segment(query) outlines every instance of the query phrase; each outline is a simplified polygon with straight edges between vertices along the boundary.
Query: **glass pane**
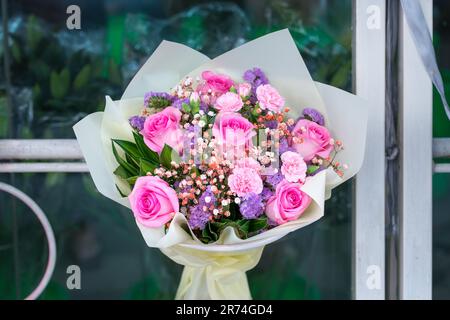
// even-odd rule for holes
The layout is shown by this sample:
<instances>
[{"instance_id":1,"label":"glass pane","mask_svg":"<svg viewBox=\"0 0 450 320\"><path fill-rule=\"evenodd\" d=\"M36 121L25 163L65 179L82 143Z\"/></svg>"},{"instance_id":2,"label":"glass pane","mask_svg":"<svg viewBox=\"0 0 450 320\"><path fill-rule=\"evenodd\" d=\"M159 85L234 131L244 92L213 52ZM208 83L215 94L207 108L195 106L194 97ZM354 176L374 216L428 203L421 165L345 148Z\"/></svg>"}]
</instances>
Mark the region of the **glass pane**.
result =
<instances>
[{"instance_id":1,"label":"glass pane","mask_svg":"<svg viewBox=\"0 0 450 320\"><path fill-rule=\"evenodd\" d=\"M450 206L450 173L442 173L433 175L433 299L450 299L450 274L448 270L450 263L450 236L447 231L450 226L449 210ZM450 3L447 1L434 1L434 40L438 61L443 78L448 100L450 95ZM450 138L450 126L441 102L439 95L435 89L433 101L433 132L435 138ZM450 156L445 159L435 159L435 163L450 163Z\"/></svg>"},{"instance_id":2,"label":"glass pane","mask_svg":"<svg viewBox=\"0 0 450 320\"><path fill-rule=\"evenodd\" d=\"M129 80L163 39L184 43L212 57L266 33L288 27L314 78L349 91L351 83L351 1L262 1L248 0L214 3L203 1L121 1L41 1L22 0L10 2L9 18L11 69L11 84L8 88L3 69L0 81L0 120L3 124L1 137L36 138L74 138L71 126L84 115L103 108L103 101L106 94L118 99ZM1 177L27 192L41 205L55 228L59 253L56 273L44 297L73 298L173 298L182 268L164 257L158 250L146 248L129 212L97 194L88 176L84 174L14 174ZM351 181L335 190L333 198L327 202L325 218L265 248L260 264L248 274L253 297L263 299L350 299L351 273ZM6 214L0 218L9 228L0 231L0 253L8 262L0 274L9 280L0 279L6 286L0 288L0 297L23 297L36 281L45 264L45 240L39 226L28 210L7 196L1 195ZM66 267L72 264L80 265L82 272L82 290L67 290L66 285ZM68 30L66 26L68 4L78 4L81 9L81 30ZM19 261L14 261L13 220L15 211L19 233ZM7 91L11 97L14 120L9 121L6 100Z\"/></svg>"}]
</instances>

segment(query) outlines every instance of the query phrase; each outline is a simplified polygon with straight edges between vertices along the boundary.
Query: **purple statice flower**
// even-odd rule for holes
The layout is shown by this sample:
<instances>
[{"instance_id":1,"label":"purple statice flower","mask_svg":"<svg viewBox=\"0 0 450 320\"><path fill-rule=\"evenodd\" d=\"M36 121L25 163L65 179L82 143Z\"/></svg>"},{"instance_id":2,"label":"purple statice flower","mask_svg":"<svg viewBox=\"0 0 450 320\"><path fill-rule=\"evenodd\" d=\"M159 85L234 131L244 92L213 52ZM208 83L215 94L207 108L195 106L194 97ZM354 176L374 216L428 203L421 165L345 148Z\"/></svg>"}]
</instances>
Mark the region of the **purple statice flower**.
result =
<instances>
[{"instance_id":1,"label":"purple statice flower","mask_svg":"<svg viewBox=\"0 0 450 320\"><path fill-rule=\"evenodd\" d=\"M201 110L205 113L207 113L209 111L209 107L208 104L207 104L202 101L200 103L200 110Z\"/></svg>"},{"instance_id":2,"label":"purple statice flower","mask_svg":"<svg viewBox=\"0 0 450 320\"><path fill-rule=\"evenodd\" d=\"M198 229L203 230L208 222L211 215L212 214L208 211L204 211L202 206L200 205L195 205L197 206L190 207L189 210L190 213L188 221L189 224L192 229Z\"/></svg>"},{"instance_id":3,"label":"purple statice flower","mask_svg":"<svg viewBox=\"0 0 450 320\"><path fill-rule=\"evenodd\" d=\"M249 100L250 98L251 103L256 103L257 101L256 94L256 90L259 85L262 85L270 83L269 82L266 76L262 70L259 68L255 67L246 71L245 72L243 76L244 80L251 84L252 85L252 89L251 94Z\"/></svg>"},{"instance_id":4,"label":"purple statice flower","mask_svg":"<svg viewBox=\"0 0 450 320\"><path fill-rule=\"evenodd\" d=\"M145 121L146 118L142 116L132 116L129 120L130 125L135 129L139 131L143 130L144 125Z\"/></svg>"},{"instance_id":5,"label":"purple statice flower","mask_svg":"<svg viewBox=\"0 0 450 320\"><path fill-rule=\"evenodd\" d=\"M190 104L190 102L189 98L176 98L173 103L172 106L178 109L178 110L182 110L182 109L183 104Z\"/></svg>"},{"instance_id":6,"label":"purple statice flower","mask_svg":"<svg viewBox=\"0 0 450 320\"><path fill-rule=\"evenodd\" d=\"M265 122L265 126L270 129L277 129L278 127L278 121L276 120L270 120Z\"/></svg>"},{"instance_id":7,"label":"purple statice flower","mask_svg":"<svg viewBox=\"0 0 450 320\"><path fill-rule=\"evenodd\" d=\"M255 219L262 215L264 210L264 205L262 199L260 195L253 193L249 193L251 194L246 195L240 205L240 211L242 215L245 219Z\"/></svg>"},{"instance_id":8,"label":"purple statice flower","mask_svg":"<svg viewBox=\"0 0 450 320\"><path fill-rule=\"evenodd\" d=\"M216 198L214 194L211 190L211 186L208 186L199 199L199 205L204 206L208 206L208 207L216 202ZM209 201L207 202L206 200L207 196Z\"/></svg>"},{"instance_id":9,"label":"purple statice flower","mask_svg":"<svg viewBox=\"0 0 450 320\"><path fill-rule=\"evenodd\" d=\"M284 179L282 174L280 173L282 172L278 172L272 175L267 175L266 178L266 182L272 186L274 188Z\"/></svg>"},{"instance_id":10,"label":"purple statice flower","mask_svg":"<svg viewBox=\"0 0 450 320\"><path fill-rule=\"evenodd\" d=\"M243 77L245 81L251 84L253 89L256 90L256 88L260 85L268 84L269 82L266 76L262 70L259 68L255 67L253 68L248 70L244 73Z\"/></svg>"},{"instance_id":11,"label":"purple statice flower","mask_svg":"<svg viewBox=\"0 0 450 320\"><path fill-rule=\"evenodd\" d=\"M174 97L168 93L164 92L156 92L150 91L152 92L147 92L144 96L144 105L151 108L161 108L166 107L171 105L174 100Z\"/></svg>"},{"instance_id":12,"label":"purple statice flower","mask_svg":"<svg viewBox=\"0 0 450 320\"><path fill-rule=\"evenodd\" d=\"M305 108L302 113L302 117L300 118L305 118L314 122L322 126L325 124L324 118L322 114L320 112L313 108Z\"/></svg>"},{"instance_id":13,"label":"purple statice flower","mask_svg":"<svg viewBox=\"0 0 450 320\"><path fill-rule=\"evenodd\" d=\"M271 189L264 187L260 195L263 201L266 201L271 198L274 194L274 193Z\"/></svg>"},{"instance_id":14,"label":"purple statice flower","mask_svg":"<svg viewBox=\"0 0 450 320\"><path fill-rule=\"evenodd\" d=\"M287 151L291 151L295 152L295 147L294 149L291 145L290 147L288 140L284 137L281 137L279 141L279 154L281 155Z\"/></svg>"}]
</instances>

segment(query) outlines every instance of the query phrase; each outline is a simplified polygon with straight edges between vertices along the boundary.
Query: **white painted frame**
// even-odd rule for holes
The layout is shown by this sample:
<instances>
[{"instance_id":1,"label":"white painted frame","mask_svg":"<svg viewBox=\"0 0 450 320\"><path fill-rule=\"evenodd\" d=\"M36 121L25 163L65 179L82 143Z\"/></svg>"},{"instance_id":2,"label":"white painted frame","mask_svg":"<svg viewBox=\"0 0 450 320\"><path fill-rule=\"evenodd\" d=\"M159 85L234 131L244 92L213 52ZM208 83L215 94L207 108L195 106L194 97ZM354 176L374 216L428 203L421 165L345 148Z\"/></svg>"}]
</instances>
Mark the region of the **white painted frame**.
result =
<instances>
[{"instance_id":1,"label":"white painted frame","mask_svg":"<svg viewBox=\"0 0 450 320\"><path fill-rule=\"evenodd\" d=\"M369 116L365 159L362 167L355 180L355 184L353 224L353 261L352 284L353 298L358 300L375 299L380 300L385 299L385 96L386 4L386 0L353 0L353 7L353 59L354 93L369 101Z\"/></svg>"},{"instance_id":2,"label":"white painted frame","mask_svg":"<svg viewBox=\"0 0 450 320\"><path fill-rule=\"evenodd\" d=\"M432 84L418 54L406 20L402 10L400 12L400 32L399 36L400 58L399 80L400 86L400 131L401 153L400 157L401 177L401 189L399 197L400 217L400 246L399 295L400 299L432 299L432 176L433 172L432 105ZM421 5L431 34L432 34L433 0L420 0Z\"/></svg>"}]
</instances>

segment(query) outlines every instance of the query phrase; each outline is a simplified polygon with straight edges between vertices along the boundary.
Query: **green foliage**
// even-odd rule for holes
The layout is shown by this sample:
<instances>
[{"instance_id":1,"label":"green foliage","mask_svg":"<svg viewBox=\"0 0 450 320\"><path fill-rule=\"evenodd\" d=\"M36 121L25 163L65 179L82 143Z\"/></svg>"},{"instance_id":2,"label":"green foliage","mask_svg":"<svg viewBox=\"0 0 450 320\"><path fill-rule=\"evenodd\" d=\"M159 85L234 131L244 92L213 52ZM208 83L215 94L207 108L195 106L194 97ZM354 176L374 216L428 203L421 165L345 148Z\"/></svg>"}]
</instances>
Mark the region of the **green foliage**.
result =
<instances>
[{"instance_id":1,"label":"green foliage","mask_svg":"<svg viewBox=\"0 0 450 320\"><path fill-rule=\"evenodd\" d=\"M155 152L148 148L143 139L142 135L138 134L137 132L133 132L133 136L136 143L136 145L139 151L142 155L142 157L155 165L159 165L159 155Z\"/></svg>"},{"instance_id":2,"label":"green foliage","mask_svg":"<svg viewBox=\"0 0 450 320\"><path fill-rule=\"evenodd\" d=\"M50 88L52 96L56 99L61 99L67 94L70 84L70 74L69 69L65 68L59 73L58 73L54 71L51 73L50 80Z\"/></svg>"},{"instance_id":3,"label":"green foliage","mask_svg":"<svg viewBox=\"0 0 450 320\"><path fill-rule=\"evenodd\" d=\"M153 173L156 168L163 166L167 168L172 168L171 163L173 159L178 161L176 152L168 145L165 145L159 155L155 152L149 149L145 144L141 135L135 132L134 133L134 142L115 139L112 140L112 148L113 154L119 166L115 169L114 174L126 182L132 187L139 176L144 176L149 173ZM120 155L115 145L119 146L123 153L124 157Z\"/></svg>"},{"instance_id":4,"label":"green foliage","mask_svg":"<svg viewBox=\"0 0 450 320\"><path fill-rule=\"evenodd\" d=\"M93 51L88 47L79 50L72 46L72 42L59 39L59 33L52 29L45 21L33 15L27 15L25 19L19 20L18 25L10 31L9 49L11 53L11 60L12 86L19 88L32 88L32 103L34 107L34 116L30 123L25 124L31 128L32 137L43 137L45 130L50 131L60 138L73 138L72 126L85 113L95 112L103 107L105 94L118 97L122 93L123 79L121 66L107 58L105 59L104 52L100 53ZM14 130L20 133L21 129ZM66 32L63 28L62 33Z\"/></svg>"},{"instance_id":5,"label":"green foliage","mask_svg":"<svg viewBox=\"0 0 450 320\"><path fill-rule=\"evenodd\" d=\"M160 154L160 162L163 166L167 168L171 168L172 154L173 150L169 145L165 144Z\"/></svg>"},{"instance_id":6,"label":"green foliage","mask_svg":"<svg viewBox=\"0 0 450 320\"><path fill-rule=\"evenodd\" d=\"M43 38L42 29L40 21L39 22L35 15L30 15L27 20L26 31L26 37L27 43L30 49L33 50L37 49L38 46Z\"/></svg>"},{"instance_id":7,"label":"green foliage","mask_svg":"<svg viewBox=\"0 0 450 320\"><path fill-rule=\"evenodd\" d=\"M149 99L148 107L150 108L157 109L162 109L171 105L171 101L168 100L162 97L153 97Z\"/></svg>"},{"instance_id":8,"label":"green foliage","mask_svg":"<svg viewBox=\"0 0 450 320\"><path fill-rule=\"evenodd\" d=\"M267 219L265 215L257 219L253 219L249 220L243 218L235 220L233 217L222 219L219 221L212 222L208 222L204 229L202 230L201 234L198 235L200 240L205 243L210 243L216 241L219 237L222 231L228 227L232 227L240 238L245 239L269 227Z\"/></svg>"},{"instance_id":9,"label":"green foliage","mask_svg":"<svg viewBox=\"0 0 450 320\"><path fill-rule=\"evenodd\" d=\"M317 171L320 167L321 166L313 165L309 165L307 168L307 173L308 175L312 174Z\"/></svg>"},{"instance_id":10,"label":"green foliage","mask_svg":"<svg viewBox=\"0 0 450 320\"><path fill-rule=\"evenodd\" d=\"M74 80L73 86L75 90L79 91L84 89L89 82L91 74L91 69L92 69L90 65L85 65L80 71L77 75Z\"/></svg>"}]
</instances>

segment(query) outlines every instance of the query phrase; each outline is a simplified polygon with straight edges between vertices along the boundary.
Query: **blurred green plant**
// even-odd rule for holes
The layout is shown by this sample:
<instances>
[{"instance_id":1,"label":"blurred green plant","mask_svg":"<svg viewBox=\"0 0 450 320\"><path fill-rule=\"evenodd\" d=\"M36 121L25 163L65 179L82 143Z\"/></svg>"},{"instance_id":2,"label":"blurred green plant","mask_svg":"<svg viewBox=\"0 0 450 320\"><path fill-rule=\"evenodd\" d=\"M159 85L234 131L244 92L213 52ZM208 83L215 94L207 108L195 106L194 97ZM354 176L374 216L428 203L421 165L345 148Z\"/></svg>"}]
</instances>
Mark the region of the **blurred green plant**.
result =
<instances>
[{"instance_id":1,"label":"blurred green plant","mask_svg":"<svg viewBox=\"0 0 450 320\"><path fill-rule=\"evenodd\" d=\"M72 125L85 114L97 111L103 108L105 94L118 96L122 90L122 77L120 69L115 60L106 56L89 51L89 47L78 49L70 47L70 42L61 41L58 37L58 33L52 31L50 26L44 21L33 15L18 18L19 26L10 33L10 50L12 58L11 70L13 87L32 89L32 103L35 115L31 124L31 130L34 136L42 136L46 127L58 127L60 122L67 123L66 127L70 129ZM58 135L73 136L71 130L66 130Z\"/></svg>"}]
</instances>

